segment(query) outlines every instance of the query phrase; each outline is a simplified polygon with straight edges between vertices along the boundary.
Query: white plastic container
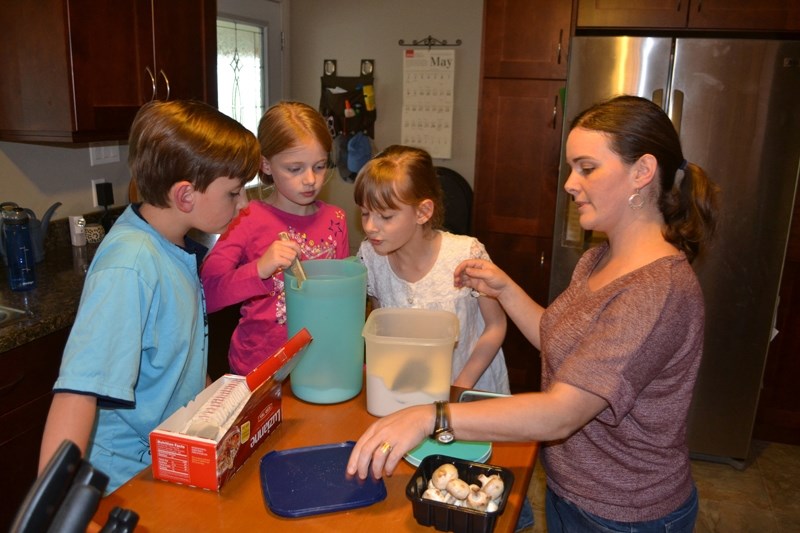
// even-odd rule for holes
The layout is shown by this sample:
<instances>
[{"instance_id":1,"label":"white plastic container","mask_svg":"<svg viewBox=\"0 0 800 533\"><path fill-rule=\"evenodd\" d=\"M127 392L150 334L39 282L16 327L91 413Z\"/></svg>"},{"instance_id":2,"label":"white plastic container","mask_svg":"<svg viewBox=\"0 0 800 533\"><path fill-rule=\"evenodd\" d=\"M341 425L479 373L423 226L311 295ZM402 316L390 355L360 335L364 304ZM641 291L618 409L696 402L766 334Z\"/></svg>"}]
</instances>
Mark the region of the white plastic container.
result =
<instances>
[{"instance_id":1,"label":"white plastic container","mask_svg":"<svg viewBox=\"0 0 800 533\"><path fill-rule=\"evenodd\" d=\"M459 333L459 320L452 312L407 308L381 308L371 312L363 328L363 335L366 341L367 409L371 415L383 416L409 406L431 403L437 400L448 400L450 393L453 349Z\"/></svg>"}]
</instances>

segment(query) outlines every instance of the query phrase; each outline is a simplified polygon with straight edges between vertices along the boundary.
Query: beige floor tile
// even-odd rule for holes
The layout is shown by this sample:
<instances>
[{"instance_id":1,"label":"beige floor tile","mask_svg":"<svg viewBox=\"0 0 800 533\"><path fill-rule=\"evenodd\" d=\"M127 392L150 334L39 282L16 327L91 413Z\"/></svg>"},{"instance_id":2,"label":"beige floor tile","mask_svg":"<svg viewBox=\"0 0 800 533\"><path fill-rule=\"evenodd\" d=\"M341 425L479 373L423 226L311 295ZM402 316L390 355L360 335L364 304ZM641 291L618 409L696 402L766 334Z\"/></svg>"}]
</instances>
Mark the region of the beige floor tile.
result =
<instances>
[{"instance_id":1,"label":"beige floor tile","mask_svg":"<svg viewBox=\"0 0 800 533\"><path fill-rule=\"evenodd\" d=\"M800 514L800 447L773 443L762 449L757 457L756 462L764 480L765 486L771 500L772 508L776 511L784 511L789 513Z\"/></svg>"},{"instance_id":2,"label":"beige floor tile","mask_svg":"<svg viewBox=\"0 0 800 533\"><path fill-rule=\"evenodd\" d=\"M730 465L696 460L692 462L692 473L698 490L698 494L701 500L721 502L742 505L751 509L769 510L771 506L771 501L757 464L753 464L745 470L737 470Z\"/></svg>"},{"instance_id":3,"label":"beige floor tile","mask_svg":"<svg viewBox=\"0 0 800 533\"><path fill-rule=\"evenodd\" d=\"M762 510L755 512L754 508L745 506L735 503L720 502L701 499L695 533L776 533L780 531L772 511Z\"/></svg>"},{"instance_id":4,"label":"beige floor tile","mask_svg":"<svg viewBox=\"0 0 800 533\"><path fill-rule=\"evenodd\" d=\"M796 512L791 512L776 510L774 513L778 527L777 531L781 533L795 533L800 532L800 513Z\"/></svg>"}]
</instances>

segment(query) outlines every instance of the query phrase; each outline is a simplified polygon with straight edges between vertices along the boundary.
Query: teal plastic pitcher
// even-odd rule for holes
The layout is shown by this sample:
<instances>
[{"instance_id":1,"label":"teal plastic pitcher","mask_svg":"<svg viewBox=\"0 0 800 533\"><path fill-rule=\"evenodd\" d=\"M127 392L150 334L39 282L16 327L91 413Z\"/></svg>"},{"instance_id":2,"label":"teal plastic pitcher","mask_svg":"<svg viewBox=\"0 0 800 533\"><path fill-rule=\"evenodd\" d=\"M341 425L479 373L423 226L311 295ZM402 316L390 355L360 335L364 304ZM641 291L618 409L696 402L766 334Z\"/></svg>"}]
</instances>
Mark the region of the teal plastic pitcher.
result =
<instances>
[{"instance_id":1,"label":"teal plastic pitcher","mask_svg":"<svg viewBox=\"0 0 800 533\"><path fill-rule=\"evenodd\" d=\"M357 260L347 259L343 260L313 260L301 262L307 278L302 284L290 270L284 271L288 335L292 336L304 327L308 329L313 339L291 374L291 391L299 398L310 403L327 404L345 401L359 394L363 386L364 341L361 334L365 322L366 306L366 268Z\"/></svg>"}]
</instances>

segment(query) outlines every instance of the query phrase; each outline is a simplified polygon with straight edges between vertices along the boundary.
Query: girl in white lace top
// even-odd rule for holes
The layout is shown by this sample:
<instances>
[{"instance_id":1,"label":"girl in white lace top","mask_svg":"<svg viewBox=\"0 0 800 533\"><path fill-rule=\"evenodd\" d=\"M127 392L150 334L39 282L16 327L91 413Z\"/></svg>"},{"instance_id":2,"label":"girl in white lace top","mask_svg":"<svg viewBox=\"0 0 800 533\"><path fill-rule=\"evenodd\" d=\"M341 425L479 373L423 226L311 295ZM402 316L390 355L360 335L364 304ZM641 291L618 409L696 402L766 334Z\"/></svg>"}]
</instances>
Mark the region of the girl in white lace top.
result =
<instances>
[{"instance_id":1,"label":"girl in white lace top","mask_svg":"<svg viewBox=\"0 0 800 533\"><path fill-rule=\"evenodd\" d=\"M358 256L368 269L367 291L374 307L408 307L451 311L456 314L460 322L460 332L453 356L452 382L455 386L509 394L508 374L501 346L506 330L506 315L497 301L464 287L454 287L453 272L464 259L489 258L483 245L473 237L452 234L441 229L444 214L441 186L430 156L425 150L394 144L368 162L358 174L355 184L355 201L361 210L362 225L367 237L360 247Z\"/></svg>"}]
</instances>

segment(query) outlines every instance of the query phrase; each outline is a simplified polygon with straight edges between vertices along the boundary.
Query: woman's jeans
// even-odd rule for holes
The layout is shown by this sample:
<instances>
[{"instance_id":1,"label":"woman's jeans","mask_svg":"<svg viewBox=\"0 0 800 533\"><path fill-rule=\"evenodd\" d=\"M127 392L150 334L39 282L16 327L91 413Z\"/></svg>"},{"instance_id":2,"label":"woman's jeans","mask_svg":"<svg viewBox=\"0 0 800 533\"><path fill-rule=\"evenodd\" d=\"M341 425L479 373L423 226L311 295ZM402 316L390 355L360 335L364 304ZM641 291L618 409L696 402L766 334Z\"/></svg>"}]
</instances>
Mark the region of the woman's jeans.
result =
<instances>
[{"instance_id":1,"label":"woman's jeans","mask_svg":"<svg viewBox=\"0 0 800 533\"><path fill-rule=\"evenodd\" d=\"M694 487L690 496L678 509L663 517L655 520L643 522L619 522L602 518L584 511L569 501L558 496L548 486L546 493L546 520L549 533L617 532L640 533L693 533L698 511L698 500L697 491Z\"/></svg>"}]
</instances>

